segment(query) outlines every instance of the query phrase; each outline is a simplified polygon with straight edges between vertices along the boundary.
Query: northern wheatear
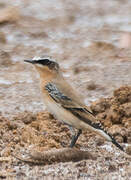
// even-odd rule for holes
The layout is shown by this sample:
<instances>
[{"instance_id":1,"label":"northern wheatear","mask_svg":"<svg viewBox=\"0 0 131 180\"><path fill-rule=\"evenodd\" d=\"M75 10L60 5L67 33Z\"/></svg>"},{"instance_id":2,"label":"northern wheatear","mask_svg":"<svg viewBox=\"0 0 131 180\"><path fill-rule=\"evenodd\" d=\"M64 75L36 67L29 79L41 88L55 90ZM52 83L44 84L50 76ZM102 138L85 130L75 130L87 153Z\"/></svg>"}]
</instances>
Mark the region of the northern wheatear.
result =
<instances>
[{"instance_id":1,"label":"northern wheatear","mask_svg":"<svg viewBox=\"0 0 131 180\"><path fill-rule=\"evenodd\" d=\"M57 62L48 58L34 58L31 60L25 60L25 62L31 63L34 65L40 76L40 85L43 97L43 99L48 111L57 119L64 122L66 124L67 124L73 131L75 127L78 131L76 135L75 132L72 137L72 142L71 140L70 148L74 146L79 136L82 132L82 130L89 130L94 132L100 135L106 139L106 140L110 141L115 145L121 150L124 151L123 147L119 145L116 141L104 128L98 120L88 108L84 103L83 99L67 82L64 78L62 74L59 66Z\"/></svg>"}]
</instances>

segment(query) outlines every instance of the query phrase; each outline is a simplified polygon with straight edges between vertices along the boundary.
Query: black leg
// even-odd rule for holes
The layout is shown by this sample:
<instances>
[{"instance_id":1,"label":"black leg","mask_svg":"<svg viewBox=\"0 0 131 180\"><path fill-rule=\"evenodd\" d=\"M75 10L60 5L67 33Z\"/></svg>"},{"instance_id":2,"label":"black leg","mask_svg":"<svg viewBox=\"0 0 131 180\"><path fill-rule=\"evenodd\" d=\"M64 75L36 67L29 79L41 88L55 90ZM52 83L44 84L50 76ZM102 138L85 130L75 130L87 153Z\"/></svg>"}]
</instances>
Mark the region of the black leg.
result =
<instances>
[{"instance_id":1,"label":"black leg","mask_svg":"<svg viewBox=\"0 0 131 180\"><path fill-rule=\"evenodd\" d=\"M72 138L69 148L70 146L72 148L75 144L78 138L82 132L82 130L80 128L77 133L77 135L73 135Z\"/></svg>"}]
</instances>

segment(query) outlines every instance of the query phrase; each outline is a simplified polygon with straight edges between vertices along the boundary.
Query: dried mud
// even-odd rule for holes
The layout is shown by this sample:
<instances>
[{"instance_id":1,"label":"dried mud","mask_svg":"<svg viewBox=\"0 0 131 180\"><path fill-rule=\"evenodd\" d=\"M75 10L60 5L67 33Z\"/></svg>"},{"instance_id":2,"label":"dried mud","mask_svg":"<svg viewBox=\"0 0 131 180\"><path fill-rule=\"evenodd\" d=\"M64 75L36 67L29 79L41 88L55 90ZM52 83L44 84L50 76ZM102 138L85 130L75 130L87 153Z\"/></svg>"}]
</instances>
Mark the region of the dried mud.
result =
<instances>
[{"instance_id":1,"label":"dried mud","mask_svg":"<svg viewBox=\"0 0 131 180\"><path fill-rule=\"evenodd\" d=\"M97 116L105 127L108 127L110 132L114 135L118 142L131 143L131 86L124 86L114 91L114 96L110 98L106 98L101 99L98 101L94 102L91 106L91 108L94 114L98 115Z\"/></svg>"},{"instance_id":2,"label":"dried mud","mask_svg":"<svg viewBox=\"0 0 131 180\"><path fill-rule=\"evenodd\" d=\"M88 177L88 168L85 169L85 167L96 162L101 166L101 160L106 166L106 171L104 167L103 173L107 174L111 172L115 172L119 170L118 166L122 166L122 168L126 169L126 177L130 177L130 170L127 171L128 168L129 170L131 157L126 156L126 154L121 152L115 147L109 143L105 142L104 140L89 132L83 132L78 141L75 148L72 149L68 148L63 148L68 146L70 142L71 136L68 128L53 118L47 111L39 113L25 112L17 114L10 119L6 117L0 116L0 143L1 141L0 148L1 156L0 158L1 166L3 174L0 176L11 177L24 177L29 176L25 173L20 176L21 168L24 167L32 167L29 175L33 171L36 166L42 165L42 167L38 168L47 171L47 169L54 168L49 164L55 164L54 167L56 169L60 162L62 163L70 161L73 163L67 165L69 171L70 168L79 169L79 173L76 175ZM126 86L118 89L114 91L114 96L110 98L103 98L98 101L94 102L91 106L92 111L96 114L101 121L111 134L121 143L126 143L130 144L131 135L130 116L130 110L129 105L131 101L131 87ZM126 150L128 154L131 154L131 148L127 147ZM114 158L118 159L119 163L114 163ZM75 177L71 170L71 177ZM54 174L52 170L52 173L47 175L52 175L48 177L50 177ZM39 176L44 177L45 175L44 173ZM119 162L122 160L123 161L123 165ZM81 161L82 165L79 165L79 161ZM8 163L8 168L4 165ZM19 170L15 169L19 166ZM42 173L39 169L38 173ZM7 173L5 176L5 170ZM35 176L38 176L37 172ZM67 174L66 177L70 177ZM106 147L103 149L104 145Z\"/></svg>"},{"instance_id":3,"label":"dried mud","mask_svg":"<svg viewBox=\"0 0 131 180\"><path fill-rule=\"evenodd\" d=\"M24 0L22 1L1 0L0 5L0 179L86 179L95 180L118 179L127 180L131 178L131 85L131 39L130 30L131 26L130 22L131 16L130 12L131 2L127 0L123 1L109 1L101 3L100 0L90 1L80 0L72 1L68 1L53 0L53 2ZM122 152L109 142L90 132L83 132L73 149L68 148L71 139L71 135L67 126L59 122L50 115L46 110L40 94L38 75L31 66L23 63L23 59L29 59L35 56L42 56L44 55L50 55L57 59L61 67L65 78L85 97L85 102L108 130L126 150L127 154Z\"/></svg>"}]
</instances>

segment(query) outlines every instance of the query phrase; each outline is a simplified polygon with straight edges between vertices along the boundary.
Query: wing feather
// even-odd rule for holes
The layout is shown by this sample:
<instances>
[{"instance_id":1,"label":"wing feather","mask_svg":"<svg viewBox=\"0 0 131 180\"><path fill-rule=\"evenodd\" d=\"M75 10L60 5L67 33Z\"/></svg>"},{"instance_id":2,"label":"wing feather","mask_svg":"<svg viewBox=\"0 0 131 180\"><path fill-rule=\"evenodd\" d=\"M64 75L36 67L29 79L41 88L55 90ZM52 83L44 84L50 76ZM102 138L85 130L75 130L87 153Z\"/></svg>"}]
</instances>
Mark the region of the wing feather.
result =
<instances>
[{"instance_id":1,"label":"wing feather","mask_svg":"<svg viewBox=\"0 0 131 180\"><path fill-rule=\"evenodd\" d=\"M72 97L66 95L59 89L57 87L54 83L48 83L45 87L45 88L48 92L50 96L54 101L58 103L63 107L69 111L73 114L79 116L79 118L83 120L84 122L89 123L87 124L92 124L93 122L98 124L98 121L97 120L91 111L88 110L84 104L84 102L82 107L81 103L82 105L81 101L80 103L77 99L73 99L72 101ZM90 123L89 122L90 120Z\"/></svg>"}]
</instances>

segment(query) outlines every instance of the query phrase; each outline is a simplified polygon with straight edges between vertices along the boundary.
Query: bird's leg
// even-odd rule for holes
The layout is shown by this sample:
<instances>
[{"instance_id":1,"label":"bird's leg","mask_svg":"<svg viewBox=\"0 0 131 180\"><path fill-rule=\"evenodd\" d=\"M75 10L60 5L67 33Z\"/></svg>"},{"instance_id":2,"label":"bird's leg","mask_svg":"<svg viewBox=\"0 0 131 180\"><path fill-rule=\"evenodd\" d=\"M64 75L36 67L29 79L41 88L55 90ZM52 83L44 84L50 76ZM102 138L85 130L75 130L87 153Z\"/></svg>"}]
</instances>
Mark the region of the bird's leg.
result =
<instances>
[{"instance_id":1,"label":"bird's leg","mask_svg":"<svg viewBox=\"0 0 131 180\"><path fill-rule=\"evenodd\" d=\"M74 133L72 137L72 139L69 147L71 147L72 148L75 144L78 138L82 132L82 130L80 128L77 133L77 134ZM71 127L70 126L71 131L75 132L74 129Z\"/></svg>"}]
</instances>

